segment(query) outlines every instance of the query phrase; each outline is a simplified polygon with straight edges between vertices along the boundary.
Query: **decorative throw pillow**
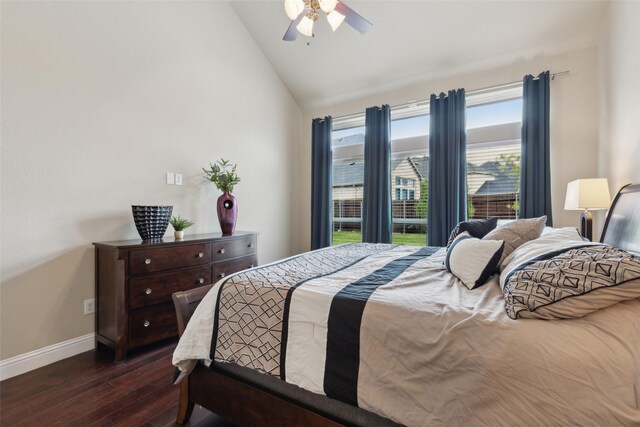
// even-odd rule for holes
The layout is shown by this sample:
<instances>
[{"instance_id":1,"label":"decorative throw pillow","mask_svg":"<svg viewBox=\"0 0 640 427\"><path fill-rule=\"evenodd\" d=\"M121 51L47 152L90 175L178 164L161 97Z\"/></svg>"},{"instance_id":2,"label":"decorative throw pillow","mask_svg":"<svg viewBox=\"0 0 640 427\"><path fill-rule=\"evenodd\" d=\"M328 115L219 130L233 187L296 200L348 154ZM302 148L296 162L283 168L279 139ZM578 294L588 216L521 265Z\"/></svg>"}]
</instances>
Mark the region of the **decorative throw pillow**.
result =
<instances>
[{"instance_id":1,"label":"decorative throw pillow","mask_svg":"<svg viewBox=\"0 0 640 427\"><path fill-rule=\"evenodd\" d=\"M536 239L541 235L545 225L547 217L542 215L542 217L529 219L522 219L511 222L501 226L491 231L482 238L485 240L504 240L505 247L499 264L502 270L504 266L503 261L518 247L528 241Z\"/></svg>"},{"instance_id":2,"label":"decorative throw pillow","mask_svg":"<svg viewBox=\"0 0 640 427\"><path fill-rule=\"evenodd\" d=\"M538 238L524 243L517 248L503 260L502 265L503 274L508 274L510 269L521 261L555 250L560 250L569 247L574 247L578 243L582 243L586 242L575 227L553 228L545 227L542 235Z\"/></svg>"},{"instance_id":3,"label":"decorative throw pillow","mask_svg":"<svg viewBox=\"0 0 640 427\"><path fill-rule=\"evenodd\" d=\"M467 288L473 289L486 283L489 277L495 273L504 247L504 242L496 240L483 240L472 237L468 232L464 232L456 237L452 243L446 254L445 263L447 270L453 274L461 280Z\"/></svg>"},{"instance_id":4,"label":"decorative throw pillow","mask_svg":"<svg viewBox=\"0 0 640 427\"><path fill-rule=\"evenodd\" d=\"M451 233L447 245L447 249L450 247L456 237L464 232L468 232L473 237L481 239L489 232L496 228L498 220L498 218L490 218L485 220L476 220L466 221L458 223Z\"/></svg>"},{"instance_id":5,"label":"decorative throw pillow","mask_svg":"<svg viewBox=\"0 0 640 427\"><path fill-rule=\"evenodd\" d=\"M560 249L553 244L546 254L532 253L528 260L518 257L508 267L505 277L501 277L507 314L512 318L564 319L581 317L599 309L607 307L621 301L640 298L640 258L620 249L607 245L584 242L574 242L571 246Z\"/></svg>"}]
</instances>

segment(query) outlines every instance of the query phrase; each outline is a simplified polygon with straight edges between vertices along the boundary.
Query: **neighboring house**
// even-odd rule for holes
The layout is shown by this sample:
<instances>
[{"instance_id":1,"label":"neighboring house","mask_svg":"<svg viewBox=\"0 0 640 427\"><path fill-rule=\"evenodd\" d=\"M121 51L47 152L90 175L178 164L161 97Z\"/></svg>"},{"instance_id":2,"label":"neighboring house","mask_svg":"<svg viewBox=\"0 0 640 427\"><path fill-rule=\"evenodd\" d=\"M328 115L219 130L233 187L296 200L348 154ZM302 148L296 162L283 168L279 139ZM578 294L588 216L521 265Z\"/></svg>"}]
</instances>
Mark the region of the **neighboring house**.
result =
<instances>
[{"instance_id":1,"label":"neighboring house","mask_svg":"<svg viewBox=\"0 0 640 427\"><path fill-rule=\"evenodd\" d=\"M514 170L497 161L487 161L480 165L468 164L468 181L470 200L473 207L472 212L472 218L478 218L497 217L501 219L517 219L517 208L519 185L519 174Z\"/></svg>"},{"instance_id":2,"label":"neighboring house","mask_svg":"<svg viewBox=\"0 0 640 427\"><path fill-rule=\"evenodd\" d=\"M397 159L391 161L391 188L392 200L418 200L420 197L420 183L424 178L421 173L420 166L412 157L405 157ZM427 157L422 158L427 159Z\"/></svg>"},{"instance_id":3,"label":"neighboring house","mask_svg":"<svg viewBox=\"0 0 640 427\"><path fill-rule=\"evenodd\" d=\"M482 218L497 216L503 219L516 219L516 212L514 207L517 202L518 184L518 175L498 161L487 161L478 165L468 162L468 188L473 218ZM391 165L391 191L394 204L393 217L397 219L416 219L414 203L407 205L402 202L416 201L420 199L421 181L428 178L429 172L428 156L408 156L392 160ZM334 218L360 218L363 195L364 161L363 160L334 161L333 179Z\"/></svg>"},{"instance_id":4,"label":"neighboring house","mask_svg":"<svg viewBox=\"0 0 640 427\"><path fill-rule=\"evenodd\" d=\"M421 157L405 157L391 161L391 188L393 200L418 200L420 197L420 182L424 179L428 179L428 156ZM363 195L364 165L363 159L353 161L340 161L334 162L333 173L333 200L362 200Z\"/></svg>"},{"instance_id":5,"label":"neighboring house","mask_svg":"<svg viewBox=\"0 0 640 427\"><path fill-rule=\"evenodd\" d=\"M363 200L364 162L361 159L357 161L334 162L333 169L333 200Z\"/></svg>"}]
</instances>

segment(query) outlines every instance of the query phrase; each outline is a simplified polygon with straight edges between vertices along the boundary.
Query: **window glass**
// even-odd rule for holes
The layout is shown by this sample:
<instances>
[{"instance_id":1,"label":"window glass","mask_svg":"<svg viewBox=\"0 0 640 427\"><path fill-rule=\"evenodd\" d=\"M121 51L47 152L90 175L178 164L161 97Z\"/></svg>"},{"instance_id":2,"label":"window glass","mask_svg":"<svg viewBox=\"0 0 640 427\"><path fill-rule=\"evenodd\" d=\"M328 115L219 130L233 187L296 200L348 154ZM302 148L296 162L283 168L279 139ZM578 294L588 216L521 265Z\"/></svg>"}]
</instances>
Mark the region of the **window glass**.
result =
<instances>
[{"instance_id":1,"label":"window glass","mask_svg":"<svg viewBox=\"0 0 640 427\"><path fill-rule=\"evenodd\" d=\"M521 122L522 116L522 98L518 98L508 100L478 105L466 108L466 123L467 129L471 129L509 123Z\"/></svg>"},{"instance_id":2,"label":"window glass","mask_svg":"<svg viewBox=\"0 0 640 427\"><path fill-rule=\"evenodd\" d=\"M507 220L513 220L518 218L519 191L520 181L520 140L507 141L468 145L467 150L468 217L472 219L484 219L494 217Z\"/></svg>"},{"instance_id":3,"label":"window glass","mask_svg":"<svg viewBox=\"0 0 640 427\"><path fill-rule=\"evenodd\" d=\"M471 130L493 126L492 132L485 133L483 141L468 141L467 154L468 216L472 219L484 219L492 217L508 220L518 219L519 198L521 142L519 136L519 132L522 113L522 98L477 105L467 109L467 129ZM518 126L509 126L514 123Z\"/></svg>"},{"instance_id":4,"label":"window glass","mask_svg":"<svg viewBox=\"0 0 640 427\"><path fill-rule=\"evenodd\" d=\"M426 208L428 169L428 139L429 115L420 115L413 117L396 119L391 121L391 130L392 140L391 145L392 153L391 166L392 174L395 178L392 182L392 192L394 196L392 202L392 209L393 243L422 246L426 245L426 228L427 212Z\"/></svg>"},{"instance_id":5,"label":"window glass","mask_svg":"<svg viewBox=\"0 0 640 427\"><path fill-rule=\"evenodd\" d=\"M362 241L361 232L362 207L364 172L364 126L333 131L332 135L333 161L332 179L333 183L332 193L333 197L333 245L345 243Z\"/></svg>"},{"instance_id":6,"label":"window glass","mask_svg":"<svg viewBox=\"0 0 640 427\"><path fill-rule=\"evenodd\" d=\"M495 217L502 219L514 219L518 218L520 155L519 125L522 114L522 98L469 106L466 111L467 135L467 173L469 218L476 219ZM428 147L429 115L423 111L418 115L407 117L406 112L398 113L391 123L392 153L391 164L393 243L398 244L425 245L426 239L428 180L429 170ZM333 159L333 243L361 242L362 203L364 174L364 130L364 115L351 119L348 129L343 122L332 135Z\"/></svg>"}]
</instances>

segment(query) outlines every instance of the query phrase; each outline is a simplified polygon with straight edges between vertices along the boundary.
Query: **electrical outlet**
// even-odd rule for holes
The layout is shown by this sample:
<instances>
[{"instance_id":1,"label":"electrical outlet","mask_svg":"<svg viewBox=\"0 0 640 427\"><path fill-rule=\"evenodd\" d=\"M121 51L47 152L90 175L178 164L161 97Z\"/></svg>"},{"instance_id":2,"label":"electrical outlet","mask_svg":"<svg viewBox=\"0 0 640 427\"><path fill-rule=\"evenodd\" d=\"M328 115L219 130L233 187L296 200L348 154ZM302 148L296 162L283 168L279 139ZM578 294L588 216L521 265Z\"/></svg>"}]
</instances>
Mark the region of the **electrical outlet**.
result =
<instances>
[{"instance_id":1,"label":"electrical outlet","mask_svg":"<svg viewBox=\"0 0 640 427\"><path fill-rule=\"evenodd\" d=\"M175 173L175 185L182 185L182 174Z\"/></svg>"},{"instance_id":2,"label":"electrical outlet","mask_svg":"<svg viewBox=\"0 0 640 427\"><path fill-rule=\"evenodd\" d=\"M84 301L84 314L86 315L95 313L95 298L93 298Z\"/></svg>"},{"instance_id":3,"label":"electrical outlet","mask_svg":"<svg viewBox=\"0 0 640 427\"><path fill-rule=\"evenodd\" d=\"M166 177L166 181L167 185L174 185L175 183L175 174L172 172L167 172Z\"/></svg>"}]
</instances>

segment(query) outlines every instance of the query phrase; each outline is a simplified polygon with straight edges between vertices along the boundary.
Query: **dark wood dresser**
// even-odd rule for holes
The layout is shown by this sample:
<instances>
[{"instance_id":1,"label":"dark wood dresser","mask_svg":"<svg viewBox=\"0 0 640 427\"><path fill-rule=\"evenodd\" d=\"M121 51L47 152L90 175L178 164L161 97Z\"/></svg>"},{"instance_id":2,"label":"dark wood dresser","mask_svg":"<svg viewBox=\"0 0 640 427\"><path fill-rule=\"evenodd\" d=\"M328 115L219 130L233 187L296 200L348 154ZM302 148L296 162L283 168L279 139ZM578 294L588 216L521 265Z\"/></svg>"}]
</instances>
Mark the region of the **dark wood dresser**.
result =
<instances>
[{"instance_id":1,"label":"dark wood dresser","mask_svg":"<svg viewBox=\"0 0 640 427\"><path fill-rule=\"evenodd\" d=\"M103 242L94 243L96 258L96 341L114 349L116 362L124 360L129 349L177 336L177 322L171 294L216 282L225 276L257 265L257 233L237 232L232 236L223 236L219 234L191 235L179 240L167 238L162 242L149 243L138 240Z\"/></svg>"}]
</instances>

